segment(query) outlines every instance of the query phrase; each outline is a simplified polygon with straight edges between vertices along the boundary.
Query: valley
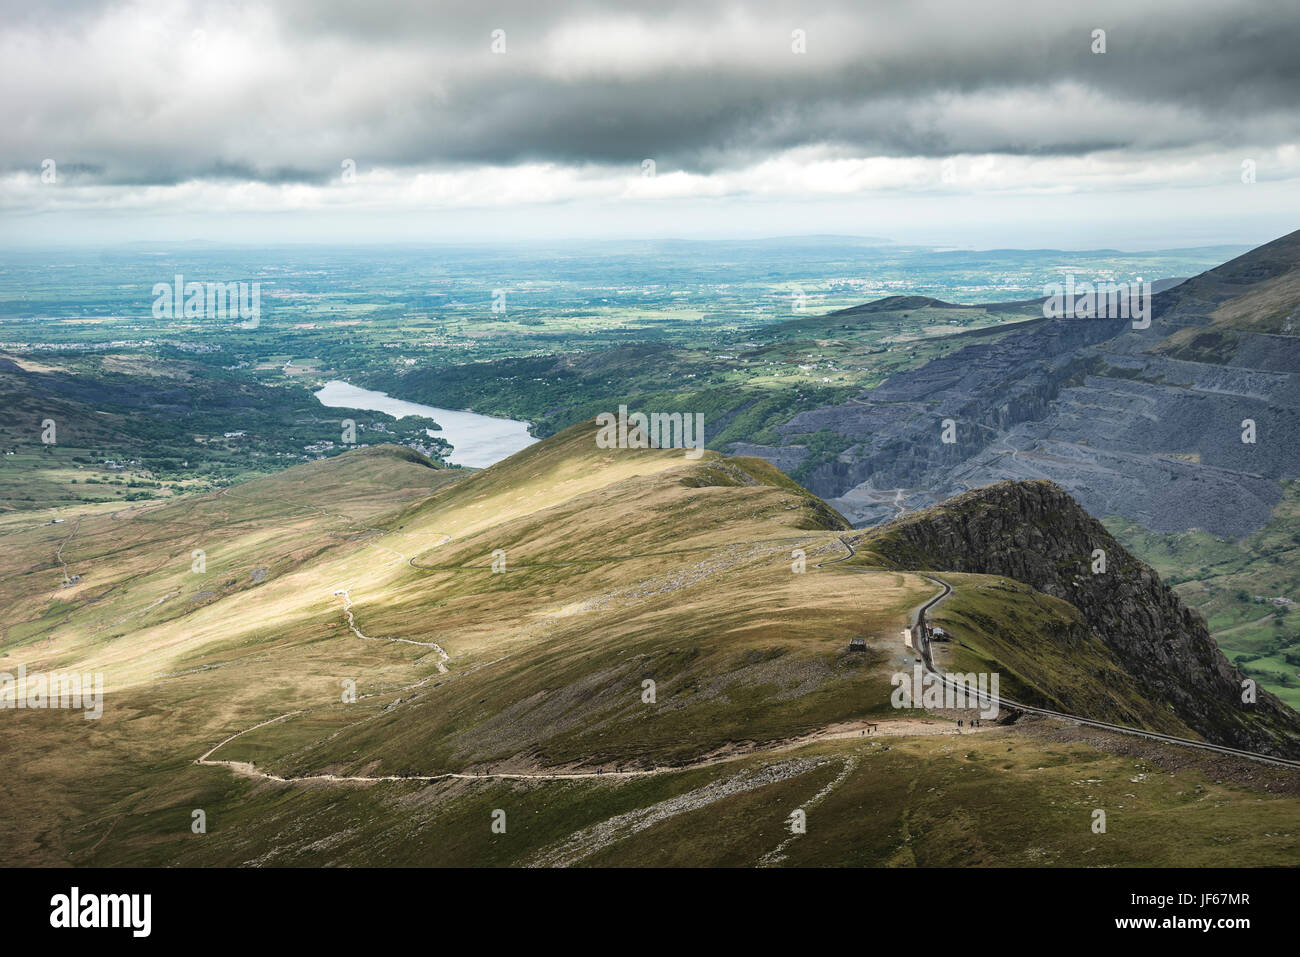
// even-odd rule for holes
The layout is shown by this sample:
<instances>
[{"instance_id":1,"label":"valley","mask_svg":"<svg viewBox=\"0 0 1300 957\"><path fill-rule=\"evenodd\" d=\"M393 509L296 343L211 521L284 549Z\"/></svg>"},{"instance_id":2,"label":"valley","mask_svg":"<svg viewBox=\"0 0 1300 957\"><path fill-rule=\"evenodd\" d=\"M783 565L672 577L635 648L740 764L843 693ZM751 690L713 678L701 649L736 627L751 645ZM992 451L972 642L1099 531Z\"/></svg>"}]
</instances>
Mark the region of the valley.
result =
<instances>
[{"instance_id":1,"label":"valley","mask_svg":"<svg viewBox=\"0 0 1300 957\"><path fill-rule=\"evenodd\" d=\"M0 671L103 676L103 717L61 708L6 708L0 750L16 758L2 792L16 814L0 823L0 858L11 863L113 866L1155 865L1222 862L1225 843L1254 862L1289 864L1300 847L1300 742L1286 597L1294 592L1293 378L1286 341L1294 236L1190 280L1158 284L1150 330L1105 320L1046 320L1036 299L958 305L925 295L898 295L821 314L686 327L609 346L507 348L496 327L457 363L373 361L387 339L338 338L367 363L362 375L344 352L285 350L286 327L203 331L211 351L104 343L8 355L0 369L8 404L0 522ZM704 414L707 450L601 448L593 416L619 406ZM988 721L971 708L895 706L897 679L922 666L950 675L998 675L1002 705ZM455 416L463 409L515 418L510 446L458 468ZM922 611L944 635L918 650L901 639ZM327 407L312 392L342 376L419 406L335 385ZM1234 421L1248 416L1263 438L1243 454ZM1228 439L1199 427L1205 415L1234 426ZM57 422L58 442L38 441L43 418ZM956 442L940 441L942 419L954 421ZM388 331L411 343L407 319Z\"/></svg>"},{"instance_id":2,"label":"valley","mask_svg":"<svg viewBox=\"0 0 1300 957\"><path fill-rule=\"evenodd\" d=\"M534 437L545 437L622 401L689 407L709 416L709 446L725 452L732 441L769 441L772 427L803 411L834 403L951 348L950 334L1023 318L1023 307L996 305L1035 291L1060 268L1108 276L1140 271L1185 275L1221 261L1237 247L1123 253L1113 250L944 251L852 237L797 238L749 242L400 247L272 247L254 252L192 244L139 244L96 255L74 248L10 251L0 272L0 403L11 412L1 427L0 514L87 502L148 501L188 489L204 489L344 451L343 419L358 423L354 444L412 443L444 462L456 457L414 419L322 407L312 394L335 379L425 405L525 421ZM152 288L181 278L257 284L263 309L257 324L213 316L154 316ZM991 306L913 310L906 303L865 323L840 323L819 332L821 312L901 290L970 297ZM42 422L58 423L55 443L42 442ZM841 451L838 439L818 452Z\"/></svg>"}]
</instances>

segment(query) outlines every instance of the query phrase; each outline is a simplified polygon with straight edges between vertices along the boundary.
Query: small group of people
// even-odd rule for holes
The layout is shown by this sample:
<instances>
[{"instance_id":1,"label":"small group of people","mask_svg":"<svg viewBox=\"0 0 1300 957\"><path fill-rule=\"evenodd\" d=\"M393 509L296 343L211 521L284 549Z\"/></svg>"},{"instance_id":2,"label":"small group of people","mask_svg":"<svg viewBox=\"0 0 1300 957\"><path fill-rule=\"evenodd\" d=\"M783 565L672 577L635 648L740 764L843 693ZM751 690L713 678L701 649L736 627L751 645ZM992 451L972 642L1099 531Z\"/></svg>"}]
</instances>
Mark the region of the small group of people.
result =
<instances>
[{"instance_id":1,"label":"small group of people","mask_svg":"<svg viewBox=\"0 0 1300 957\"><path fill-rule=\"evenodd\" d=\"M977 718L971 718L965 722L969 727L974 728L981 726L981 719ZM963 727L963 720L959 718L958 723L959 729Z\"/></svg>"}]
</instances>

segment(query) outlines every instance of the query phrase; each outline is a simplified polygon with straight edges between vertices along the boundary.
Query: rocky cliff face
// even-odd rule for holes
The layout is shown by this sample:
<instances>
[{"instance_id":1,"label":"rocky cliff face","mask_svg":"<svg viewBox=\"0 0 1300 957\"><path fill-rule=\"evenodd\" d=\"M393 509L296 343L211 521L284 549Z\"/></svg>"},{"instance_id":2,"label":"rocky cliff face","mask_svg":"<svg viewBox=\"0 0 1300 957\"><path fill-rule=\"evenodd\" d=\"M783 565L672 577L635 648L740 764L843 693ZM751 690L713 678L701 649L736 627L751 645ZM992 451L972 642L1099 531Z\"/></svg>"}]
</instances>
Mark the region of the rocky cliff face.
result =
<instances>
[{"instance_id":1,"label":"rocky cliff face","mask_svg":"<svg viewBox=\"0 0 1300 957\"><path fill-rule=\"evenodd\" d=\"M1214 743L1300 758L1300 716L1261 688L1256 704L1242 703L1244 676L1223 657L1199 613L1188 608L1151 568L1134 558L1066 493L1051 481L1001 482L963 494L944 503L890 522L869 534L862 544L905 567L1007 576L1074 605L1125 670L1132 674L1151 701L1168 707L1181 721ZM1098 550L1104 554L1104 571L1094 571Z\"/></svg>"}]
</instances>

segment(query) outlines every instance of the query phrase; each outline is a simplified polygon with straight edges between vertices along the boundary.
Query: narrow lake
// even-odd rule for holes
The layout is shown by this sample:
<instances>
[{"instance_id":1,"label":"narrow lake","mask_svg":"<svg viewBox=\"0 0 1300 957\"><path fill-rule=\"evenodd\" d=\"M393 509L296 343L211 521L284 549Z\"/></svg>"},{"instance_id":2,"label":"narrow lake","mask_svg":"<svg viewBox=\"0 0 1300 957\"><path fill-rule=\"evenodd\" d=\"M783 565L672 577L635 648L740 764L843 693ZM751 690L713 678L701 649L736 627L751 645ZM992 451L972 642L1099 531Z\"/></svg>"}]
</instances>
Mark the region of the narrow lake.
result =
<instances>
[{"instance_id":1,"label":"narrow lake","mask_svg":"<svg viewBox=\"0 0 1300 957\"><path fill-rule=\"evenodd\" d=\"M527 431L527 422L487 416L469 412L439 408L394 398L384 393L361 388L342 381L329 381L314 395L324 406L355 408L386 413L398 418L408 415L418 415L433 418L443 429L428 434L447 440L455 447L448 460L453 464L482 468L506 458L536 441Z\"/></svg>"}]
</instances>

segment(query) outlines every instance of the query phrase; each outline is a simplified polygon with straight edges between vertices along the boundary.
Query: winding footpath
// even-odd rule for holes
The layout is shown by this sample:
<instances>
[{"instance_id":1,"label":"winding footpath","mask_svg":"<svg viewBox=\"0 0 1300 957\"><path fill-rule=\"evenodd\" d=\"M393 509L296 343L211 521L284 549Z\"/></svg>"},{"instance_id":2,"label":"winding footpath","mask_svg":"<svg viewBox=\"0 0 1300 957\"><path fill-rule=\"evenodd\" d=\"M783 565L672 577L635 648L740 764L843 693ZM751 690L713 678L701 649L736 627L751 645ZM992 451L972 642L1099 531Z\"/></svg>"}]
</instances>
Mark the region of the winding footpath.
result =
<instances>
[{"instance_id":1,"label":"winding footpath","mask_svg":"<svg viewBox=\"0 0 1300 957\"><path fill-rule=\"evenodd\" d=\"M64 540L60 543L56 553L56 559L62 567L63 573L62 585L65 587L72 584L69 569L67 564L63 557L63 551L76 535L79 529L82 519L81 515L78 515L72 529Z\"/></svg>"},{"instance_id":2,"label":"winding footpath","mask_svg":"<svg viewBox=\"0 0 1300 957\"><path fill-rule=\"evenodd\" d=\"M629 770L586 770L543 772L446 772L428 775L349 775L321 774L286 777L258 769L250 762L212 758L214 754L232 741L261 728L307 713L300 709L268 719L225 738L194 761L198 765L223 767L242 776L284 784L337 783L365 784L402 781L431 782L447 780L514 780L555 781L597 779L627 779L675 773L714 766L762 754L776 754L821 741L886 737L900 737L958 733L948 723L936 720L908 718L888 721L837 723L808 734L768 744L744 743L723 753L682 764ZM449 656L437 643L367 636L357 627L348 588L339 588L333 595L343 598L349 628L354 635L365 640L394 641L434 648L441 657L439 672L446 673ZM841 558L821 563L817 568L845 560ZM841 537L840 542L849 548L851 558L853 549Z\"/></svg>"},{"instance_id":3,"label":"winding footpath","mask_svg":"<svg viewBox=\"0 0 1300 957\"><path fill-rule=\"evenodd\" d=\"M422 647L432 648L441 658L436 664L439 674L446 674L448 670L445 663L451 658L441 646L433 642L423 642L401 638L387 638L367 636L360 631L356 625L352 610L352 605L348 587L334 591L334 595L344 597L344 609L350 630L360 639L371 641L387 641L410 644Z\"/></svg>"},{"instance_id":4,"label":"winding footpath","mask_svg":"<svg viewBox=\"0 0 1300 957\"><path fill-rule=\"evenodd\" d=\"M628 779L675 773L716 766L763 754L776 754L829 740L899 737L957 733L941 722L918 719L858 723L848 722L768 745L747 744L729 752L681 764L629 770L603 770L536 772L446 772L428 775L394 775L360 776L321 774L286 777L259 770L250 762L215 759L210 757L229 742L258 729L308 712L296 710L267 720L231 735L210 749L194 762L198 765L225 767L243 776L282 783L295 784L318 782L363 784L400 781L431 782L445 780L520 780L553 781L593 779Z\"/></svg>"},{"instance_id":5,"label":"winding footpath","mask_svg":"<svg viewBox=\"0 0 1300 957\"><path fill-rule=\"evenodd\" d=\"M246 777L287 784L328 783L430 782L450 780L510 780L555 781L599 779L629 779L681 772L728 763L761 754L774 754L822 741L865 737L869 729L872 737L954 734L958 731L941 722L917 719L871 722L846 722L771 744L747 743L721 754L678 765L629 770L598 770L541 772L446 772L428 775L383 775L373 776L322 774L286 777L257 769L253 763L212 758L219 749L246 734L307 712L296 710L268 719L225 738L194 761L197 765L222 767ZM1032 706L998 695L983 699L1007 708L1104 730L1300 770L1298 761L1142 730ZM919 640L919 651L925 671L945 685L971 692L964 683L938 670L933 663L928 628L917 628L927 614L953 594L952 585L932 573L915 572L940 587L940 591L912 610L909 622ZM448 654L436 643L374 637L363 634L356 625L348 588L338 589L334 594L344 599L344 609L351 633L364 640L399 642L432 648L440 655L439 674L447 673ZM845 562L857 555L853 545L842 535L838 539L848 554L816 564L820 568ZM849 567L862 574L897 574L891 569ZM766 856L772 861L780 860L785 843ZM978 733L992 729L977 728L963 733Z\"/></svg>"}]
</instances>

